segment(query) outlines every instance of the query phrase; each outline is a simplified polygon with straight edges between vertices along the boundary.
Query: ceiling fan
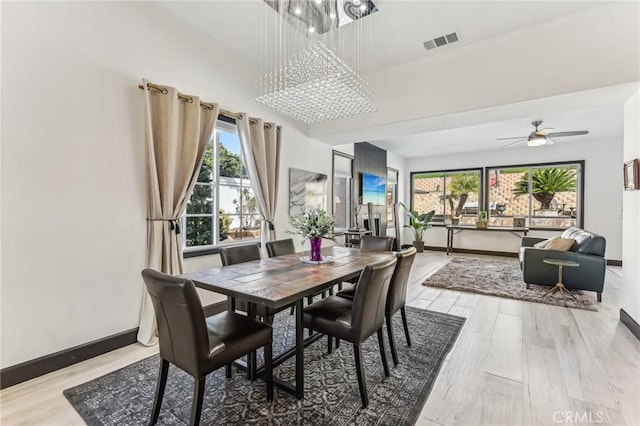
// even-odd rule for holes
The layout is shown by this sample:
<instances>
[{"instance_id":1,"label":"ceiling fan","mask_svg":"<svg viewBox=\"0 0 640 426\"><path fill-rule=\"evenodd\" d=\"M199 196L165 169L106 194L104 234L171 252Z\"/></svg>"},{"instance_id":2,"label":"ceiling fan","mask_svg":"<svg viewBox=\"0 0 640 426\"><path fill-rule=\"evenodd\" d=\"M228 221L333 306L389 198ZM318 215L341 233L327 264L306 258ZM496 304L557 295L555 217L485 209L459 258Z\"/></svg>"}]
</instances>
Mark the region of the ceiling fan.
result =
<instances>
[{"instance_id":1,"label":"ceiling fan","mask_svg":"<svg viewBox=\"0 0 640 426\"><path fill-rule=\"evenodd\" d=\"M549 128L537 129L542 123L541 119L531 123L536 129L527 136L503 138L497 138L497 140L504 140L519 139L514 142L508 144L503 147L506 148L525 141L527 145L531 147L546 145L550 145L556 142L551 138L581 135L587 135L589 132L585 130L577 131L555 132L553 128Z\"/></svg>"}]
</instances>

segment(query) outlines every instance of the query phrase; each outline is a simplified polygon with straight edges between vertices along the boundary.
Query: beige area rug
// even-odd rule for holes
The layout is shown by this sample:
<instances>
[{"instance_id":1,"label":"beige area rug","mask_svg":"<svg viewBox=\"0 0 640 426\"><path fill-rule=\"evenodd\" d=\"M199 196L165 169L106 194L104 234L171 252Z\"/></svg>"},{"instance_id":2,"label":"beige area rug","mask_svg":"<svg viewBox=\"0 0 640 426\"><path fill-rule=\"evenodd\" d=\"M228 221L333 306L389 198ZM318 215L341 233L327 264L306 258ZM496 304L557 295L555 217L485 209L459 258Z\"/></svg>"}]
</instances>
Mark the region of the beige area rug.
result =
<instances>
[{"instance_id":1,"label":"beige area rug","mask_svg":"<svg viewBox=\"0 0 640 426\"><path fill-rule=\"evenodd\" d=\"M527 289L522 277L518 259L502 257L484 257L480 258L464 257L453 257L451 261L433 274L422 285L508 298L580 309L597 311L595 293L576 290L570 290L576 296L577 301L573 300L570 296L557 293L546 297L543 295L552 287L532 285Z\"/></svg>"}]
</instances>

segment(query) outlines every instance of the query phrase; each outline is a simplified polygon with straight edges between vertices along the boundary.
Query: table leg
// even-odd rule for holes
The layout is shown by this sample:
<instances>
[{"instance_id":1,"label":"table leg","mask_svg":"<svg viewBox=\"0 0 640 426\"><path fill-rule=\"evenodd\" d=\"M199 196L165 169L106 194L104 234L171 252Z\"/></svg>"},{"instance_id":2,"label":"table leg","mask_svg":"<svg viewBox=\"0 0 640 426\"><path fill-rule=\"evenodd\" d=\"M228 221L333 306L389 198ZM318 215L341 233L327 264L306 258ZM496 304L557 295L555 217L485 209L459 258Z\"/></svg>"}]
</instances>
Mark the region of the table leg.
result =
<instances>
[{"instance_id":1,"label":"table leg","mask_svg":"<svg viewBox=\"0 0 640 426\"><path fill-rule=\"evenodd\" d=\"M247 354L247 379L251 380L251 381L255 380L255 373L257 369L257 353L255 350ZM255 303L247 303L247 317L251 319L255 319L256 315L256 307Z\"/></svg>"},{"instance_id":2,"label":"table leg","mask_svg":"<svg viewBox=\"0 0 640 426\"><path fill-rule=\"evenodd\" d=\"M449 255L452 250L452 244L453 234L453 230L451 229L447 229L447 247L446 254Z\"/></svg>"},{"instance_id":3,"label":"table leg","mask_svg":"<svg viewBox=\"0 0 640 426\"><path fill-rule=\"evenodd\" d=\"M558 283L563 286L562 281L563 283L562 278L563 265L558 265Z\"/></svg>"},{"instance_id":4,"label":"table leg","mask_svg":"<svg viewBox=\"0 0 640 426\"><path fill-rule=\"evenodd\" d=\"M560 291L566 293L569 295L576 301L578 301L577 300L576 296L571 293L563 284Z\"/></svg>"},{"instance_id":5,"label":"table leg","mask_svg":"<svg viewBox=\"0 0 640 426\"><path fill-rule=\"evenodd\" d=\"M296 303L295 314L296 312L296 367L295 378L296 382L295 389L295 394L298 399L302 399L304 392L304 345L303 312L303 299L301 298Z\"/></svg>"},{"instance_id":6,"label":"table leg","mask_svg":"<svg viewBox=\"0 0 640 426\"><path fill-rule=\"evenodd\" d=\"M558 291L558 284L555 285L543 295L543 298L549 296L547 295L553 294Z\"/></svg>"}]
</instances>

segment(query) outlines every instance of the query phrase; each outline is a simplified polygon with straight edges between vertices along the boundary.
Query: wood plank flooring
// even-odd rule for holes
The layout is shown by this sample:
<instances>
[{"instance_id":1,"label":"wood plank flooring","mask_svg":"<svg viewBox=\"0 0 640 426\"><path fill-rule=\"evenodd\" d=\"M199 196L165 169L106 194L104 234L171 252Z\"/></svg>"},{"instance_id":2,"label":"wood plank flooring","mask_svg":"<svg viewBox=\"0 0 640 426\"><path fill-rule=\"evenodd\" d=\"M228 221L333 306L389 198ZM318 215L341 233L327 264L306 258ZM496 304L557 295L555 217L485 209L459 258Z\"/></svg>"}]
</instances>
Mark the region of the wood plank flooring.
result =
<instances>
[{"instance_id":1,"label":"wood plank flooring","mask_svg":"<svg viewBox=\"0 0 640 426\"><path fill-rule=\"evenodd\" d=\"M453 349L446 359L427 401L416 424L428 426L445 425L552 425L561 424L640 425L640 342L619 321L618 289L621 285L621 267L610 267L607 272L603 303L598 304L599 313L427 287L420 284L453 257L436 251L419 254L412 271L408 293L409 305L466 317L467 321ZM80 425L84 422L63 396L63 390L123 367L157 352L157 348L135 344L0 391L0 425Z\"/></svg>"}]
</instances>

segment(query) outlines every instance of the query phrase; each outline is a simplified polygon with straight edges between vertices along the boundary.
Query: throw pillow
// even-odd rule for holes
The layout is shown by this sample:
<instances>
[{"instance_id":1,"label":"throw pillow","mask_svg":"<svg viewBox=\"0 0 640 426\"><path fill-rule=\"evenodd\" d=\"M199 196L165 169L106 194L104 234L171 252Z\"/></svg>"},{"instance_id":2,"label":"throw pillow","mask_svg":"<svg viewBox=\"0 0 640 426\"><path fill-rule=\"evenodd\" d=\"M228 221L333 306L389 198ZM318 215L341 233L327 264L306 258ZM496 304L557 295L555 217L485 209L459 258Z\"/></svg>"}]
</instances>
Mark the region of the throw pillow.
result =
<instances>
[{"instance_id":1,"label":"throw pillow","mask_svg":"<svg viewBox=\"0 0 640 426\"><path fill-rule=\"evenodd\" d=\"M542 249L546 248L549 243L554 240L559 238L561 238L557 236L549 239L544 240L540 242L534 244L533 247L538 248L542 248Z\"/></svg>"},{"instance_id":2,"label":"throw pillow","mask_svg":"<svg viewBox=\"0 0 640 426\"><path fill-rule=\"evenodd\" d=\"M559 238L554 239L548 243L544 249L550 250L569 251L575 242L575 239L568 239L557 237Z\"/></svg>"}]
</instances>

